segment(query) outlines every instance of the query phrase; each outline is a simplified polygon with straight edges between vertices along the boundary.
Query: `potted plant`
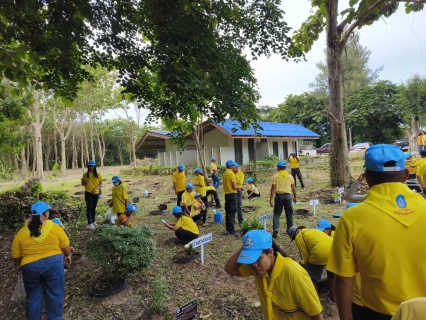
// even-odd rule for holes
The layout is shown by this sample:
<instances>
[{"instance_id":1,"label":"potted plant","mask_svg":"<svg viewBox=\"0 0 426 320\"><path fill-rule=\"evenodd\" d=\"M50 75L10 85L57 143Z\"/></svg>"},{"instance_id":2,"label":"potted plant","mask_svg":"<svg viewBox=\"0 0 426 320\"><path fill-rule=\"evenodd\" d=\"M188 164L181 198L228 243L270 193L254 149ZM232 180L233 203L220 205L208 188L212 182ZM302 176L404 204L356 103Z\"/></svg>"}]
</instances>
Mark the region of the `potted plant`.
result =
<instances>
[{"instance_id":1,"label":"potted plant","mask_svg":"<svg viewBox=\"0 0 426 320\"><path fill-rule=\"evenodd\" d=\"M332 194L333 198L335 204L340 204L340 194L337 192L335 192Z\"/></svg>"},{"instance_id":2,"label":"potted plant","mask_svg":"<svg viewBox=\"0 0 426 320\"><path fill-rule=\"evenodd\" d=\"M91 294L97 296L101 296L113 294L119 292L127 287L126 276L133 273L142 272L147 268L152 265L153 259L156 253L155 241L152 239L153 231L149 228L143 226L132 228L103 225L98 227L93 231L93 235L87 243L87 256L95 260L96 265L104 269L104 278L98 280L98 286L92 287Z\"/></svg>"},{"instance_id":3,"label":"potted plant","mask_svg":"<svg viewBox=\"0 0 426 320\"><path fill-rule=\"evenodd\" d=\"M263 224L259 222L256 218L253 218L253 220L245 220L241 225L243 235L249 231L252 230L258 230L258 229L262 230L264 226Z\"/></svg>"}]
</instances>

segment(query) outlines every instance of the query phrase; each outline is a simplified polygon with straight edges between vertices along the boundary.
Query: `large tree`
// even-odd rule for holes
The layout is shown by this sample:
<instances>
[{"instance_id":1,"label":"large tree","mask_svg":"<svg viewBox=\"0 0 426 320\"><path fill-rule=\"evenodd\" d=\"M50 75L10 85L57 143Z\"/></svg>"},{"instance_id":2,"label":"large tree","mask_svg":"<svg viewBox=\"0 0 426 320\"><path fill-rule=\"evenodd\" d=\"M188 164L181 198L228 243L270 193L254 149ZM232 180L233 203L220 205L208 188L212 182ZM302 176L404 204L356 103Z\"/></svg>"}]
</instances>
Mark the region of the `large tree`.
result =
<instances>
[{"instance_id":1,"label":"large tree","mask_svg":"<svg viewBox=\"0 0 426 320\"><path fill-rule=\"evenodd\" d=\"M387 0L349 0L349 7L338 13L339 0L311 0L315 11L294 35L296 46L292 48L291 54L298 55L310 51L314 41L318 38L325 26L326 30L327 60L330 103L327 111L331 124L332 147L330 155L330 175L332 187L346 185L350 179L350 173L347 152L347 141L345 123L344 108L342 102L342 58L343 50L352 33L357 29L372 24L379 19L391 16L397 9L400 2L405 2L406 13L423 10L426 0ZM339 24L338 17L340 13L342 19Z\"/></svg>"}]
</instances>

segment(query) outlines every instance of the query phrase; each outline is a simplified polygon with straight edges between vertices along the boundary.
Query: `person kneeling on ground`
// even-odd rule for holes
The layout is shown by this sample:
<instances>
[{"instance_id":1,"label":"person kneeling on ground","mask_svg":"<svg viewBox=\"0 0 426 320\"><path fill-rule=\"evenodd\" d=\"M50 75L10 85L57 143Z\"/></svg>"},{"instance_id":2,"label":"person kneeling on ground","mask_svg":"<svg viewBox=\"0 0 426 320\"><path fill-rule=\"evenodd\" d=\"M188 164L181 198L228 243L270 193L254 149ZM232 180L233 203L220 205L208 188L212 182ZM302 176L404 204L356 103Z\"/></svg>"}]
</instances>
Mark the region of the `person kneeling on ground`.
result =
<instances>
[{"instance_id":1,"label":"person kneeling on ground","mask_svg":"<svg viewBox=\"0 0 426 320\"><path fill-rule=\"evenodd\" d=\"M286 256L282 250L272 239L271 234L263 230L253 230L246 233L243 238L242 248L235 252L225 265L225 271L232 276L254 277L259 296L264 320L270 320L274 319L323 320L322 309L318 296L306 270L301 267L296 261Z\"/></svg>"},{"instance_id":2,"label":"person kneeling on ground","mask_svg":"<svg viewBox=\"0 0 426 320\"><path fill-rule=\"evenodd\" d=\"M217 190L212 186L206 186L206 197L210 196L212 198L210 202L210 205L214 204L213 203L213 199L217 209L221 209L222 207L220 203L220 200L218 196Z\"/></svg>"},{"instance_id":3,"label":"person kneeling on ground","mask_svg":"<svg viewBox=\"0 0 426 320\"><path fill-rule=\"evenodd\" d=\"M253 178L250 178L245 181L249 184L249 186L247 191L248 199L255 199L259 197L260 197L260 193L255 183L254 182Z\"/></svg>"},{"instance_id":4,"label":"person kneeling on ground","mask_svg":"<svg viewBox=\"0 0 426 320\"><path fill-rule=\"evenodd\" d=\"M292 226L287 232L292 241L294 240L303 258L303 259L300 263L307 271L312 280L316 290L318 291L318 282L321 280L323 272L328 260L330 250L332 245L333 239L320 230L310 229L303 227Z\"/></svg>"},{"instance_id":5,"label":"person kneeling on ground","mask_svg":"<svg viewBox=\"0 0 426 320\"><path fill-rule=\"evenodd\" d=\"M200 194L196 192L195 197L195 198L191 206L191 209L190 216L197 225L205 226L207 209L206 211L205 205Z\"/></svg>"},{"instance_id":6,"label":"person kneeling on ground","mask_svg":"<svg viewBox=\"0 0 426 320\"><path fill-rule=\"evenodd\" d=\"M164 223L165 226L171 230L174 231L177 238L182 241L183 244L186 244L195 239L199 237L199 230L197 226L189 215L185 214L180 206L175 206L170 213L174 215L177 220L175 224L167 222Z\"/></svg>"},{"instance_id":7,"label":"person kneeling on ground","mask_svg":"<svg viewBox=\"0 0 426 320\"><path fill-rule=\"evenodd\" d=\"M117 226L121 226L132 227L133 225L133 220L136 213L140 211L139 210L134 204L130 204L126 206L126 211L120 215L116 221L115 225Z\"/></svg>"}]
</instances>

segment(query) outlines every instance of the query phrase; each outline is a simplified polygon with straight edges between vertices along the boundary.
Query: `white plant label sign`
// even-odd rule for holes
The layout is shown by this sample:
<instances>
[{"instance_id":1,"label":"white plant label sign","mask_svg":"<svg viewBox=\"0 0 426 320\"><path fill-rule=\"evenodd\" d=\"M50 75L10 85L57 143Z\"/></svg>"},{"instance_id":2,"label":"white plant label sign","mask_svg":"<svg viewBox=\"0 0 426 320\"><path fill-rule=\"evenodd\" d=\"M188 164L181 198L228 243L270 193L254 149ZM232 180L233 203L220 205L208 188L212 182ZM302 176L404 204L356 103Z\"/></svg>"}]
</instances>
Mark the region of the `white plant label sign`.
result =
<instances>
[{"instance_id":1,"label":"white plant label sign","mask_svg":"<svg viewBox=\"0 0 426 320\"><path fill-rule=\"evenodd\" d=\"M191 241L193 249L198 247L201 246L201 264L204 264L204 244L208 243L212 241L212 233L209 233L209 234L199 237L198 238Z\"/></svg>"},{"instance_id":2,"label":"white plant label sign","mask_svg":"<svg viewBox=\"0 0 426 320\"><path fill-rule=\"evenodd\" d=\"M260 223L264 223L264 228L266 231L266 221L271 219L272 217L271 213L266 213L268 214L263 215L258 218L258 220Z\"/></svg>"},{"instance_id":3,"label":"white plant label sign","mask_svg":"<svg viewBox=\"0 0 426 320\"><path fill-rule=\"evenodd\" d=\"M310 200L310 205L314 207L314 217L316 217L316 205L319 205L319 200L317 199L313 200Z\"/></svg>"}]
</instances>

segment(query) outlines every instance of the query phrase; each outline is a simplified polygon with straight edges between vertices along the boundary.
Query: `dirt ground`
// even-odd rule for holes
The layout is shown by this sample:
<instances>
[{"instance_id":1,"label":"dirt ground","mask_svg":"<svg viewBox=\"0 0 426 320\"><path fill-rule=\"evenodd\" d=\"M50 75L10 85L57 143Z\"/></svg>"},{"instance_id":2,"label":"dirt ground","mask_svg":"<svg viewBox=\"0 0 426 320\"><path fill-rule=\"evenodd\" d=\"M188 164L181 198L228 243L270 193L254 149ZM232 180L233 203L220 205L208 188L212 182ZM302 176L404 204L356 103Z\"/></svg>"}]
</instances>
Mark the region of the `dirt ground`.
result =
<instances>
[{"instance_id":1,"label":"dirt ground","mask_svg":"<svg viewBox=\"0 0 426 320\"><path fill-rule=\"evenodd\" d=\"M205 246L205 264L197 260L187 264L180 264L173 262L173 256L184 251L182 245L176 244L174 234L160 223L162 218L173 222L172 216L155 216L147 213L152 210L156 210L159 203L168 203L168 210L174 206L171 176L121 176L130 191L129 198L138 197L142 200L139 204L140 212L136 217L136 224L148 226L153 229L158 253L152 268L142 275L130 275L127 280L130 285L123 291L113 296L98 298L90 295L89 290L103 274L87 256L82 263L72 265L66 276L66 292L63 319L176 319L176 309L192 300L197 299L200 318L209 319L262 319L258 297L253 280L229 276L222 270L227 260L241 245L241 236L231 237L221 235L225 230L224 224L214 222L212 209L209 209L207 226L201 229L201 234L213 233L213 241ZM298 189L300 205L295 205L294 209L308 209L313 212L309 204L309 199L319 199L321 203L316 209L317 217L295 217L295 224L314 227L318 218L326 218L336 225L337 221L332 215L343 211L345 206L333 204L322 204L332 199L331 195L335 190L327 186L328 175L326 163L319 166L311 165L301 169L305 177L306 190ZM16 276L10 254L11 242L16 231L9 231L1 233L0 244L0 253L3 258L0 262L0 319L26 319L24 306L10 300L16 283ZM148 315L147 311L152 292L152 282L159 275L164 276L167 282L168 306L161 314ZM254 205L257 210L244 214L244 219L252 219L271 211L268 201L268 197L272 173L258 176L258 186L263 197L251 202L243 199L243 205ZM42 183L45 190L66 189L71 195L83 189L73 186L79 183L82 170L69 171L66 178L56 178ZM110 182L111 177L119 172L120 167L106 167L97 169L106 179L103 189L103 195L98 207L98 223L103 221L103 214L106 210L106 202L112 186ZM70 242L79 253L85 254L85 244L92 231L87 228L83 216L77 234ZM326 293L321 291L320 296L323 307L324 318L331 320L338 319L336 306L327 302ZM300 257L296 247L284 232L277 239L279 244L299 262ZM152 194L147 198L142 198L142 193L146 189ZM186 181L193 181L194 176L188 173ZM221 187L219 194L222 202L224 197ZM9 185L2 183L0 188L4 190ZM272 227L271 219L267 224L268 229ZM284 214L281 223L285 223ZM309 172L309 179L305 176Z\"/></svg>"}]
</instances>

